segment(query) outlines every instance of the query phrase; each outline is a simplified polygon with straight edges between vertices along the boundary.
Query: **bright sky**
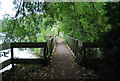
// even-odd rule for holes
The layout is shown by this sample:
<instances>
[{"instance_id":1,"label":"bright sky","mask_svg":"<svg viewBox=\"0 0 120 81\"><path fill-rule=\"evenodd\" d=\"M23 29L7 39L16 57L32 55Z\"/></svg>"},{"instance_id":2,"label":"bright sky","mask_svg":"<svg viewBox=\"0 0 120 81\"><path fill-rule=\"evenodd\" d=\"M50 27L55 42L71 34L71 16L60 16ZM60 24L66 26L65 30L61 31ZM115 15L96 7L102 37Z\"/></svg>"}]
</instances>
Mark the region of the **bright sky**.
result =
<instances>
[{"instance_id":1,"label":"bright sky","mask_svg":"<svg viewBox=\"0 0 120 81\"><path fill-rule=\"evenodd\" d=\"M15 10L13 10L14 6L15 5L11 2L14 0L0 0L0 19L3 19L4 14L10 14L12 17L15 13Z\"/></svg>"}]
</instances>

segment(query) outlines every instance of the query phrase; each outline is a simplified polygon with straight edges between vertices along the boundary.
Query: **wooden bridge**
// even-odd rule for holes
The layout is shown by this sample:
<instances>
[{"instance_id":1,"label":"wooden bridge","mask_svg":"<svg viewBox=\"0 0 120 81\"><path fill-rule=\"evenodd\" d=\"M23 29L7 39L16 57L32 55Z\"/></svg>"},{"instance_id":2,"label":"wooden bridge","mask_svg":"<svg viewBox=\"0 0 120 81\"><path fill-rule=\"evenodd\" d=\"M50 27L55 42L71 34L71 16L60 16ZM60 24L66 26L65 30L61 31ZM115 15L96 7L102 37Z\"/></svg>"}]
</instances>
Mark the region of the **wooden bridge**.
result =
<instances>
[{"instance_id":1,"label":"wooden bridge","mask_svg":"<svg viewBox=\"0 0 120 81\"><path fill-rule=\"evenodd\" d=\"M5 49L11 48L11 59L8 60L2 63L2 67L1 69L5 67L10 64L12 64L12 66L13 72L14 70L14 64L48 64L49 67L48 68L45 72L48 76L45 76L41 75L38 68L33 70L37 71L36 76L40 75L40 77L36 77L32 77L32 79L40 79L41 76L44 77L44 78L41 79L76 79L79 80L92 79L96 79L96 76L93 71L91 71L82 66L79 66L82 65L84 65L91 62L95 61L96 64L97 62L100 66L99 70L98 68L96 69L101 71L99 80L102 76L102 59L100 58L87 58L86 48L101 48L102 46L98 44L83 42L81 42L78 40L68 36L66 37L66 41L58 37L53 36L48 42L30 43L11 43L10 46L8 45L9 46L2 44L3 47L2 50ZM13 48L44 48L44 59L14 59L14 55ZM53 48L56 47L54 53L53 52ZM79 55L79 59L76 60L76 59ZM50 60L51 56L54 59ZM15 72L14 71L15 75L17 75L17 72ZM19 80L19 73L17 77ZM50 72L48 70L49 68ZM81 64L79 65L77 64ZM31 74L33 74L34 72ZM94 65L95 67L95 64Z\"/></svg>"}]
</instances>

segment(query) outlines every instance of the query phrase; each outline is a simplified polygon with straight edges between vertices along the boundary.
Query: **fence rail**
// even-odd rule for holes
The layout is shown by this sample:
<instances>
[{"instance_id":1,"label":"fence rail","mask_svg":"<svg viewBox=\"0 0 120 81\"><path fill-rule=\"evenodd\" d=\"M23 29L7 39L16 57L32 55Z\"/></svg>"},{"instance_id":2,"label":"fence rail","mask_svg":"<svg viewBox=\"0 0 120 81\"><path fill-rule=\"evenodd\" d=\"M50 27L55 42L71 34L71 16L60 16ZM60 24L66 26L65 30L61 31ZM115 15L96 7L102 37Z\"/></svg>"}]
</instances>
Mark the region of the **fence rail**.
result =
<instances>
[{"instance_id":1,"label":"fence rail","mask_svg":"<svg viewBox=\"0 0 120 81\"><path fill-rule=\"evenodd\" d=\"M0 70L11 64L11 59L9 59L1 63L0 64L1 66L2 64L2 68L0 68Z\"/></svg>"},{"instance_id":2,"label":"fence rail","mask_svg":"<svg viewBox=\"0 0 120 81\"><path fill-rule=\"evenodd\" d=\"M17 42L15 43L11 43L11 49L12 47L17 48L42 48L47 47L47 42L35 42L37 43L31 42Z\"/></svg>"},{"instance_id":3,"label":"fence rail","mask_svg":"<svg viewBox=\"0 0 120 81\"><path fill-rule=\"evenodd\" d=\"M12 61L16 64L40 64L45 62L44 59L15 59Z\"/></svg>"},{"instance_id":4,"label":"fence rail","mask_svg":"<svg viewBox=\"0 0 120 81\"><path fill-rule=\"evenodd\" d=\"M78 40L72 37L66 36L66 42L71 49L73 53L74 53L76 57L79 56L80 56L81 59L83 59L86 57L86 48L99 48L104 46L101 45L96 43L88 42L81 42ZM83 60L81 60L81 61L82 61Z\"/></svg>"},{"instance_id":5,"label":"fence rail","mask_svg":"<svg viewBox=\"0 0 120 81\"><path fill-rule=\"evenodd\" d=\"M12 64L12 68L14 72L14 64L47 64L47 62L48 62L51 55L52 55L52 51L54 47L55 43L55 36L54 36L52 37L51 37L49 41L45 42L35 42L37 43L31 42L16 42L8 44L0 44L0 51L3 50L7 49L11 49L11 58L1 63L0 64L1 66L2 64L2 68L0 68L0 70L11 64ZM14 56L14 49L12 48L44 48L43 55L44 53L44 58L40 59L42 58L32 59L26 59L28 58L24 59L15 59Z\"/></svg>"},{"instance_id":6,"label":"fence rail","mask_svg":"<svg viewBox=\"0 0 120 81\"><path fill-rule=\"evenodd\" d=\"M74 38L67 36L66 39L66 41L69 46L75 55L76 56L78 52L78 40Z\"/></svg>"}]
</instances>

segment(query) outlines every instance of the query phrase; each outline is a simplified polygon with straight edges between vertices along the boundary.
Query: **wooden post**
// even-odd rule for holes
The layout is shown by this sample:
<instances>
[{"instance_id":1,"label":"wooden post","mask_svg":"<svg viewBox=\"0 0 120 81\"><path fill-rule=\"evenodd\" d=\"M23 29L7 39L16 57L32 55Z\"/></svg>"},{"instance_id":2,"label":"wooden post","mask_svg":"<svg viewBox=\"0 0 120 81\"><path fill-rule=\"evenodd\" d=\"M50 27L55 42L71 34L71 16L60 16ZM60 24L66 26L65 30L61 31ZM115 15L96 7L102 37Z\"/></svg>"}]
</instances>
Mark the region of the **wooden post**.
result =
<instances>
[{"instance_id":1,"label":"wooden post","mask_svg":"<svg viewBox=\"0 0 120 81\"><path fill-rule=\"evenodd\" d=\"M52 44L52 38L50 41L50 57L52 53L52 47L53 49Z\"/></svg>"},{"instance_id":2,"label":"wooden post","mask_svg":"<svg viewBox=\"0 0 120 81\"><path fill-rule=\"evenodd\" d=\"M69 41L69 37L67 37L67 42L69 47L70 46Z\"/></svg>"},{"instance_id":3,"label":"wooden post","mask_svg":"<svg viewBox=\"0 0 120 81\"><path fill-rule=\"evenodd\" d=\"M75 56L77 56L78 52L78 40L76 40L75 43Z\"/></svg>"},{"instance_id":4,"label":"wooden post","mask_svg":"<svg viewBox=\"0 0 120 81\"><path fill-rule=\"evenodd\" d=\"M86 56L86 51L85 42L83 42L83 46L84 54L84 59Z\"/></svg>"},{"instance_id":5,"label":"wooden post","mask_svg":"<svg viewBox=\"0 0 120 81\"><path fill-rule=\"evenodd\" d=\"M47 54L46 50L47 52L47 47L45 47L44 50L44 57L45 65L49 64L48 63L47 58L46 52Z\"/></svg>"},{"instance_id":6,"label":"wooden post","mask_svg":"<svg viewBox=\"0 0 120 81\"><path fill-rule=\"evenodd\" d=\"M51 48L51 53L52 55L53 45L53 41L54 37L51 41L51 45L52 49Z\"/></svg>"},{"instance_id":7,"label":"wooden post","mask_svg":"<svg viewBox=\"0 0 120 81\"><path fill-rule=\"evenodd\" d=\"M74 45L75 47L74 42L74 38L72 38L72 50L74 54Z\"/></svg>"},{"instance_id":8,"label":"wooden post","mask_svg":"<svg viewBox=\"0 0 120 81\"><path fill-rule=\"evenodd\" d=\"M85 42L83 42L83 52L84 50L83 61L86 66L86 49Z\"/></svg>"},{"instance_id":9,"label":"wooden post","mask_svg":"<svg viewBox=\"0 0 120 81\"><path fill-rule=\"evenodd\" d=\"M74 51L73 49L74 53L76 53L76 39L74 39L73 47Z\"/></svg>"},{"instance_id":10,"label":"wooden post","mask_svg":"<svg viewBox=\"0 0 120 81\"><path fill-rule=\"evenodd\" d=\"M73 44L73 38L71 36L71 47L74 54L73 47L74 47Z\"/></svg>"},{"instance_id":11,"label":"wooden post","mask_svg":"<svg viewBox=\"0 0 120 81\"><path fill-rule=\"evenodd\" d=\"M68 39L68 44L71 49L70 44L70 36Z\"/></svg>"},{"instance_id":12,"label":"wooden post","mask_svg":"<svg viewBox=\"0 0 120 81\"><path fill-rule=\"evenodd\" d=\"M12 69L13 73L14 71L14 58L13 47L12 42L11 44L11 57Z\"/></svg>"},{"instance_id":13,"label":"wooden post","mask_svg":"<svg viewBox=\"0 0 120 81\"><path fill-rule=\"evenodd\" d=\"M65 36L65 40L67 44L67 36Z\"/></svg>"},{"instance_id":14,"label":"wooden post","mask_svg":"<svg viewBox=\"0 0 120 81\"><path fill-rule=\"evenodd\" d=\"M46 46L44 49L44 58L46 61Z\"/></svg>"},{"instance_id":15,"label":"wooden post","mask_svg":"<svg viewBox=\"0 0 120 81\"><path fill-rule=\"evenodd\" d=\"M70 40L69 39L70 49L71 47L71 37L69 38Z\"/></svg>"},{"instance_id":16,"label":"wooden post","mask_svg":"<svg viewBox=\"0 0 120 81\"><path fill-rule=\"evenodd\" d=\"M48 55L48 46L46 49L46 55Z\"/></svg>"}]
</instances>

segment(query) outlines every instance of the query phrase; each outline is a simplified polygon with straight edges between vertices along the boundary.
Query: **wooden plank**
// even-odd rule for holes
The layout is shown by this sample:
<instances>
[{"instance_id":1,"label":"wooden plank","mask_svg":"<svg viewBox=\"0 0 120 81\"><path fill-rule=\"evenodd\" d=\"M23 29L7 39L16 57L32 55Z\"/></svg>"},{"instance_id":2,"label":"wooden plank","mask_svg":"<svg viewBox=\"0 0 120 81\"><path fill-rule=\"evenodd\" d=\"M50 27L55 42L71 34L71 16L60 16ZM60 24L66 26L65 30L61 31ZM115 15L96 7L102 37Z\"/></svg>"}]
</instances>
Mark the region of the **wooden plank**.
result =
<instances>
[{"instance_id":1,"label":"wooden plank","mask_svg":"<svg viewBox=\"0 0 120 81\"><path fill-rule=\"evenodd\" d=\"M9 59L1 63L0 64L1 66L2 64L2 68L0 68L0 70L11 64L11 59Z\"/></svg>"},{"instance_id":2,"label":"wooden plank","mask_svg":"<svg viewBox=\"0 0 120 81\"><path fill-rule=\"evenodd\" d=\"M47 47L47 42L35 42L37 43L31 42L18 42L14 43L11 43L11 47L16 48L42 48Z\"/></svg>"},{"instance_id":3,"label":"wooden plank","mask_svg":"<svg viewBox=\"0 0 120 81\"><path fill-rule=\"evenodd\" d=\"M13 60L14 64L42 64L46 63L44 59L15 59Z\"/></svg>"},{"instance_id":4,"label":"wooden plank","mask_svg":"<svg viewBox=\"0 0 120 81\"><path fill-rule=\"evenodd\" d=\"M2 50L9 49L10 48L10 44L8 44L2 43L4 44L0 44L0 52Z\"/></svg>"}]
</instances>

